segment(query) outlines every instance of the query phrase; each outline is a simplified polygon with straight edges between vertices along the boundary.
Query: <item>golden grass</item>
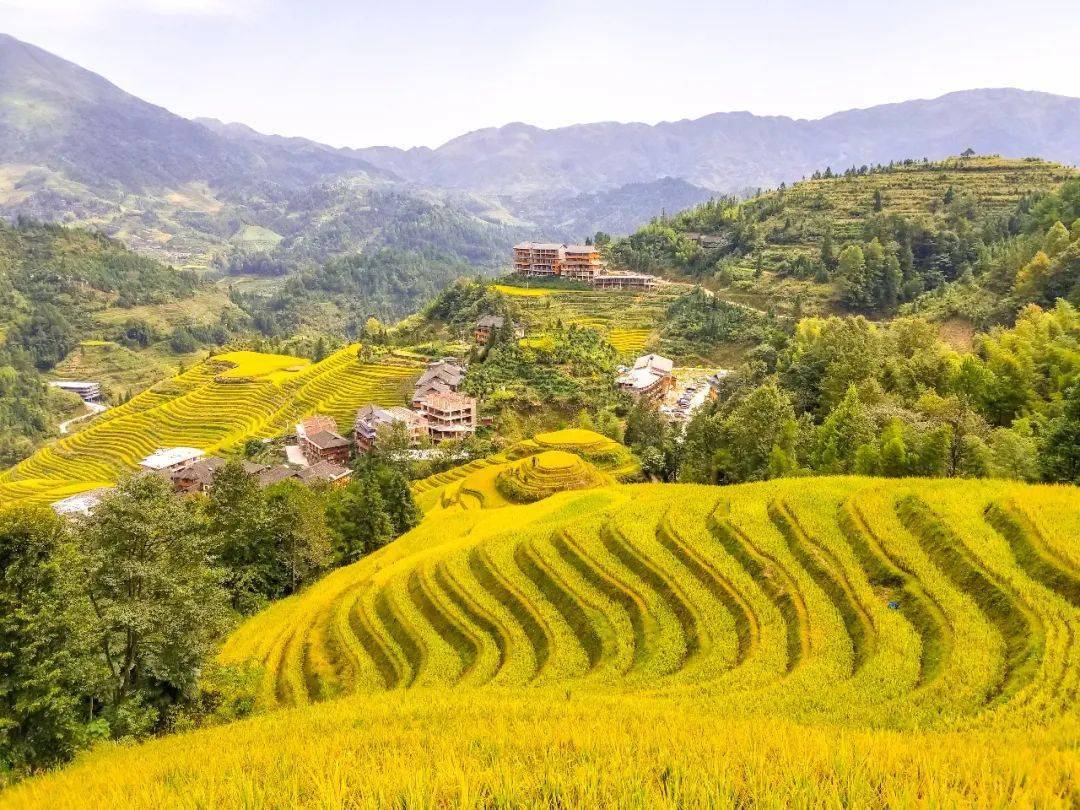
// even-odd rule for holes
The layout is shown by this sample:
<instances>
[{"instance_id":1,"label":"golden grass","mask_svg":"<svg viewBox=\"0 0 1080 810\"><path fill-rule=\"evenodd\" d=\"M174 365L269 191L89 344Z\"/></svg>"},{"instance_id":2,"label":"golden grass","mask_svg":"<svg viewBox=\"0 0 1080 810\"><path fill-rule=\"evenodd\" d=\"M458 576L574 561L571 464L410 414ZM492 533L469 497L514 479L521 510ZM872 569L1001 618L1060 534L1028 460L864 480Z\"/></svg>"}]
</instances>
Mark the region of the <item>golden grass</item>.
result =
<instances>
[{"instance_id":1,"label":"golden grass","mask_svg":"<svg viewBox=\"0 0 1080 810\"><path fill-rule=\"evenodd\" d=\"M1080 685L1080 489L989 481L877 480L852 477L784 480L725 488L681 485L626 485L559 494L528 506L438 511L389 546L250 619L228 637L218 662L256 669L261 717L134 747L105 747L65 771L31 780L0 795L0 808L53 807L697 807L1075 807L1080 800L1080 729L1076 702ZM535 467L560 474L585 462L577 455L549 449ZM448 487L499 464L472 462Z\"/></svg>"},{"instance_id":2,"label":"golden grass","mask_svg":"<svg viewBox=\"0 0 1080 810\"><path fill-rule=\"evenodd\" d=\"M125 808L147 810L166 808L477 808L894 807L1070 807L1078 800L1074 778L1079 766L1075 722L1053 732L908 733L805 726L778 719L761 722L720 716L690 699L678 702L560 694L545 690L522 694L423 691L349 699L132 747L106 748L64 771L25 783L0 795L3 810Z\"/></svg>"}]
</instances>

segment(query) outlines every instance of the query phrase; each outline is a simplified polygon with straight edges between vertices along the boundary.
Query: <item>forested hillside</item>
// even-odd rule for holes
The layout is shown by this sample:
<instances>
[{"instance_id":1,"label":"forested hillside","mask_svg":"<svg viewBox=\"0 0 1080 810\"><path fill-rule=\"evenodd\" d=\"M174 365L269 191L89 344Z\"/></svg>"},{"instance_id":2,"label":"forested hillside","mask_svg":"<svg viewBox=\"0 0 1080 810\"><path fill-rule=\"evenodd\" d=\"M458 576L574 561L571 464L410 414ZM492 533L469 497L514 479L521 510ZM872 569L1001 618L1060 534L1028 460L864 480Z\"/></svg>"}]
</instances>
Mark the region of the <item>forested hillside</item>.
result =
<instances>
[{"instance_id":1,"label":"forested hillside","mask_svg":"<svg viewBox=\"0 0 1080 810\"><path fill-rule=\"evenodd\" d=\"M42 373L51 370L84 340L101 335L104 321L113 313L160 306L194 298L198 284L194 274L179 272L130 251L117 242L88 232L53 226L25 224L13 227L0 223L0 330L3 334L0 359L0 457L5 465L18 460L54 431L59 414L73 410L79 404L46 389ZM131 327L132 337L137 343L143 332ZM120 326L113 337L121 338L128 332Z\"/></svg>"},{"instance_id":2,"label":"forested hillside","mask_svg":"<svg viewBox=\"0 0 1080 810\"><path fill-rule=\"evenodd\" d=\"M663 217L609 248L615 264L649 272L672 273L702 281L732 299L797 313L859 312L876 316L895 315L901 305L960 281L994 292L994 300L972 294L954 306L980 326L1009 322L1019 304L1033 301L1050 304L1053 300L1021 286L1011 298L1017 273L1042 244L1035 245L1059 219L1068 229L1080 213L1076 208L1077 184L1073 170L1039 160L1011 160L970 156L934 163L907 160L897 164L824 171L789 187L784 186L746 201L719 199L670 217Z\"/></svg>"}]
</instances>

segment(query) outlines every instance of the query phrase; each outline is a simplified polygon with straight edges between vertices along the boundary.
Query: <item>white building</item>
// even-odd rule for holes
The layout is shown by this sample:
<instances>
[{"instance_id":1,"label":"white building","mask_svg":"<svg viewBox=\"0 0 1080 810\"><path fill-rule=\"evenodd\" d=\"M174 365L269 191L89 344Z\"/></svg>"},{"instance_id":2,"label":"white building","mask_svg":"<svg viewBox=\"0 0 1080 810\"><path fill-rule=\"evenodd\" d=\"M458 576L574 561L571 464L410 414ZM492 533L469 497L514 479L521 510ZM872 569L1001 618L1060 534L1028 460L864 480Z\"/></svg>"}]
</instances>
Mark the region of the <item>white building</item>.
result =
<instances>
[{"instance_id":1,"label":"white building","mask_svg":"<svg viewBox=\"0 0 1080 810\"><path fill-rule=\"evenodd\" d=\"M654 399L660 397L673 383L673 360L654 354L650 354L637 358L633 367L618 377L616 383L620 389L629 393L636 398Z\"/></svg>"},{"instance_id":2,"label":"white building","mask_svg":"<svg viewBox=\"0 0 1080 810\"><path fill-rule=\"evenodd\" d=\"M100 383L91 381L73 381L62 380L49 382L49 386L63 390L70 391L77 394L86 402L96 402L101 398L102 392Z\"/></svg>"},{"instance_id":3,"label":"white building","mask_svg":"<svg viewBox=\"0 0 1080 810\"><path fill-rule=\"evenodd\" d=\"M142 469L150 471L175 471L182 468L205 455L204 451L195 448L185 447L161 448L140 461L139 465Z\"/></svg>"}]
</instances>

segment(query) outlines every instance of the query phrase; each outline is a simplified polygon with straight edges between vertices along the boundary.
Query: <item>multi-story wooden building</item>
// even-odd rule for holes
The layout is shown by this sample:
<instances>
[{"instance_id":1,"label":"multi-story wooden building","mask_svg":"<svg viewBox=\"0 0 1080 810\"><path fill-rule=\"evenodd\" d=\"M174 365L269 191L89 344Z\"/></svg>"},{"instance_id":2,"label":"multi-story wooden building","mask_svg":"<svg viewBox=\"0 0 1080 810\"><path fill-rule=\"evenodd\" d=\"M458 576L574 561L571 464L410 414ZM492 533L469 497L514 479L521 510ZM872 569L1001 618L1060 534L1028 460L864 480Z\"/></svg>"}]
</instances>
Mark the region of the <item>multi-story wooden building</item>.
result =
<instances>
[{"instance_id":1,"label":"multi-story wooden building","mask_svg":"<svg viewBox=\"0 0 1080 810\"><path fill-rule=\"evenodd\" d=\"M418 445L427 431L426 421L422 415L406 408L398 406L385 408L372 404L361 407L358 411L354 426L354 437L357 451L367 453L374 447L379 438L379 433L393 428L397 424L401 424L408 435L411 447Z\"/></svg>"},{"instance_id":2,"label":"multi-story wooden building","mask_svg":"<svg viewBox=\"0 0 1080 810\"><path fill-rule=\"evenodd\" d=\"M419 412L425 420L429 436L436 441L461 438L475 433L477 414L477 399L455 392L429 394L419 402Z\"/></svg>"},{"instance_id":3,"label":"multi-story wooden building","mask_svg":"<svg viewBox=\"0 0 1080 810\"><path fill-rule=\"evenodd\" d=\"M514 269L516 273L529 277L559 277L590 283L594 277L603 272L605 266L598 249L592 245L583 245L525 242L514 246Z\"/></svg>"},{"instance_id":4,"label":"multi-story wooden building","mask_svg":"<svg viewBox=\"0 0 1080 810\"><path fill-rule=\"evenodd\" d=\"M322 416L314 416L302 420L295 426L299 446L307 462L313 465L324 460L347 466L350 457L351 447L350 442L338 433L336 422L332 417Z\"/></svg>"},{"instance_id":5,"label":"multi-story wooden building","mask_svg":"<svg viewBox=\"0 0 1080 810\"><path fill-rule=\"evenodd\" d=\"M414 393L411 401L413 408L418 408L421 401L430 394L455 392L463 381L466 371L465 367L456 363L451 359L445 358L441 360L430 362L425 370L414 386Z\"/></svg>"}]
</instances>

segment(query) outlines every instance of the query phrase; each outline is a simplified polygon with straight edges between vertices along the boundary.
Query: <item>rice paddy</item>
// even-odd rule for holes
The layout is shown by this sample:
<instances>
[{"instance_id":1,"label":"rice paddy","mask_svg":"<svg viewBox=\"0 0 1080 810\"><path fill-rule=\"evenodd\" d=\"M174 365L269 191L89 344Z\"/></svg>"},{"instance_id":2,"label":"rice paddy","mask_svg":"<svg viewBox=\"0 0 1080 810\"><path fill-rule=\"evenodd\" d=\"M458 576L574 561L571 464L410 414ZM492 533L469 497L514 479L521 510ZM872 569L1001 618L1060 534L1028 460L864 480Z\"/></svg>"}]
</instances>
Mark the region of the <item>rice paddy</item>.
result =
<instances>
[{"instance_id":1,"label":"rice paddy","mask_svg":"<svg viewBox=\"0 0 1080 810\"><path fill-rule=\"evenodd\" d=\"M641 353L652 339L658 338L657 328L662 323L668 308L675 299L687 291L683 285L666 285L653 292L574 290L527 288L493 284L493 288L509 296L518 306L532 338L551 330L559 324L567 328L574 325L596 329L621 353L628 356Z\"/></svg>"},{"instance_id":2,"label":"rice paddy","mask_svg":"<svg viewBox=\"0 0 1080 810\"><path fill-rule=\"evenodd\" d=\"M359 406L371 402L386 405L401 404L408 385L419 373L419 367L395 357L363 364L356 356L356 347L350 345L317 364L295 357L242 351L219 355L156 385L96 418L82 431L49 444L0 476L0 506L16 502L51 502L76 492L107 485L135 468L139 460L160 447L191 446L212 453L229 453L251 438L270 438L286 433L299 418L316 412L333 416L345 430L351 425Z\"/></svg>"},{"instance_id":3,"label":"rice paddy","mask_svg":"<svg viewBox=\"0 0 1080 810\"><path fill-rule=\"evenodd\" d=\"M1077 704L1080 670L1080 494L1076 489L986 481L823 478L786 480L724 488L684 485L608 485L495 509L440 510L391 545L252 618L228 637L218 660L257 674L259 718L129 748L105 749L61 773L29 781L0 796L0 808L89 806L564 807L1075 806L1080 799ZM551 473L576 468L584 458L573 452L536 463Z\"/></svg>"}]
</instances>

